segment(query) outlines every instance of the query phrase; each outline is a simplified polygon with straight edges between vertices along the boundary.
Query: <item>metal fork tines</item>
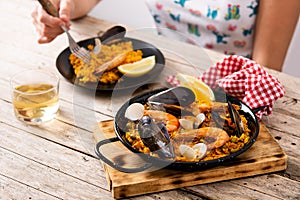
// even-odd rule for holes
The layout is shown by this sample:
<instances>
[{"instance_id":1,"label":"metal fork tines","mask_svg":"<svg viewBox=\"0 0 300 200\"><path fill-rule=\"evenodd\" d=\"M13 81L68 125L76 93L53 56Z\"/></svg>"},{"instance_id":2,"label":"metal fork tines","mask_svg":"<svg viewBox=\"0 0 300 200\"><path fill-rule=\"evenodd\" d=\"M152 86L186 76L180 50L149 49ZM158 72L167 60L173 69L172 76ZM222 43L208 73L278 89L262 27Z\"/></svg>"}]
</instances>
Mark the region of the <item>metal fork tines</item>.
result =
<instances>
[{"instance_id":1,"label":"metal fork tines","mask_svg":"<svg viewBox=\"0 0 300 200\"><path fill-rule=\"evenodd\" d=\"M69 43L69 47L71 52L81 60L86 63L89 63L90 59L90 52L86 49L83 47L81 47L78 45L70 34L68 30L65 26L60 27L64 30L68 37Z\"/></svg>"}]
</instances>

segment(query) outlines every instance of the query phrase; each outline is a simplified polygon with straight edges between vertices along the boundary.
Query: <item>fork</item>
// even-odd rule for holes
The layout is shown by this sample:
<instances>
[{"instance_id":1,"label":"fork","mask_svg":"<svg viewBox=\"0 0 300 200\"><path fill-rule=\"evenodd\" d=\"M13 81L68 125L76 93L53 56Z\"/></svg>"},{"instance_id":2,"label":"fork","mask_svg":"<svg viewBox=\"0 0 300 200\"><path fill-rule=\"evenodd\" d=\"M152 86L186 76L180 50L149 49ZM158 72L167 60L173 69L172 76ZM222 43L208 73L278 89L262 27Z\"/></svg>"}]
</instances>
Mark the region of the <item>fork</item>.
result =
<instances>
[{"instance_id":1,"label":"fork","mask_svg":"<svg viewBox=\"0 0 300 200\"><path fill-rule=\"evenodd\" d=\"M61 27L67 35L69 43L69 48L72 53L81 60L86 63L89 63L90 59L90 52L86 49L83 47L81 47L78 45L70 34L68 30L65 26L61 26Z\"/></svg>"},{"instance_id":2,"label":"fork","mask_svg":"<svg viewBox=\"0 0 300 200\"><path fill-rule=\"evenodd\" d=\"M90 52L86 49L83 47L81 47L78 45L70 34L66 26L61 26L61 27L67 35L68 36L69 46L70 51L77 57L81 60L86 63L89 63L90 59ZM54 17L59 17L59 13L58 12L52 3L48 0L38 0L41 5L46 12Z\"/></svg>"}]
</instances>

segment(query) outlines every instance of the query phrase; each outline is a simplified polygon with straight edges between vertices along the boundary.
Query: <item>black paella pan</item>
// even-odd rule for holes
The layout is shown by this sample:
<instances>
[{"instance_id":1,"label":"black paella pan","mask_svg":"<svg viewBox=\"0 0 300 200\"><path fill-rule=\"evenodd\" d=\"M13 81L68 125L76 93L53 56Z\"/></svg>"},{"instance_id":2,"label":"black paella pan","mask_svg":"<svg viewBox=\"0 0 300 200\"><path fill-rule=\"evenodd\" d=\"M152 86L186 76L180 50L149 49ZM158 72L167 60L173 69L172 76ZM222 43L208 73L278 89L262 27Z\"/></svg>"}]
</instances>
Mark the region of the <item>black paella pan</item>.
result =
<instances>
[{"instance_id":1,"label":"black paella pan","mask_svg":"<svg viewBox=\"0 0 300 200\"><path fill-rule=\"evenodd\" d=\"M233 104L236 104L240 106L239 113L245 116L247 120L247 125L250 130L250 141L244 145L241 149L227 156L212 160L195 162L185 162L173 161L152 156L149 154L145 154L140 152L131 145L125 138L125 134L127 129L126 125L128 121L124 116L125 112L129 105L134 103L138 103L145 104L149 97L168 89L169 88L162 88L147 92L132 98L121 106L116 115L114 121L114 126L116 137L103 140L97 143L95 150L98 157L107 164L116 169L120 171L130 173L143 171L153 166L160 168L167 168L184 171L207 169L205 168L221 165L225 162L231 160L237 156L243 153L249 149L253 145L257 138L259 133L259 123L257 119L255 114L258 110L253 111L245 104L241 101L231 96L226 95L215 92L216 100L219 101L229 101ZM118 165L107 158L103 154L100 150L100 147L113 142L121 142L125 146L131 151L137 154L146 162L144 166L140 167L132 168L126 168Z\"/></svg>"},{"instance_id":2,"label":"black paella pan","mask_svg":"<svg viewBox=\"0 0 300 200\"><path fill-rule=\"evenodd\" d=\"M132 38L123 37L119 39L113 40L113 36L111 40L105 40L106 43L117 41L114 43L122 42L126 42L131 41L133 46L133 50L141 50L143 53L143 58L155 55L155 64L153 69L149 72L141 76L137 77L129 77L123 76L122 81L112 84L105 84L100 82L96 83L92 82L85 83L81 83L77 78L74 71L73 67L69 61L69 57L71 53L68 47L61 52L57 58L56 63L57 68L60 74L67 80L73 84L88 89L99 91L109 91L124 90L147 84L157 77L164 69L165 64L165 60L164 56L160 50L153 45L144 41ZM89 45L94 45L95 37L77 42L81 46L86 47ZM104 41L102 38L101 41Z\"/></svg>"}]
</instances>

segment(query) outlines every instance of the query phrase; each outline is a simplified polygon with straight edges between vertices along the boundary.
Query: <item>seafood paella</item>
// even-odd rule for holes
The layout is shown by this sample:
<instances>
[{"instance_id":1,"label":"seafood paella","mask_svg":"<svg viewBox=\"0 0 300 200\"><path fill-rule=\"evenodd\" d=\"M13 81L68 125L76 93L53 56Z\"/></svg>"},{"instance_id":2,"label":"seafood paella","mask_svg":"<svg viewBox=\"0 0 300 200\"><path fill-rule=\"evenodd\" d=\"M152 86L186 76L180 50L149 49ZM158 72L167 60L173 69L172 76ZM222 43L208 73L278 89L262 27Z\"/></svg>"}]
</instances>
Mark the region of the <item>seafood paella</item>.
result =
<instances>
[{"instance_id":1,"label":"seafood paella","mask_svg":"<svg viewBox=\"0 0 300 200\"><path fill-rule=\"evenodd\" d=\"M133 63L142 60L143 52L140 50L134 50L133 46L131 41L127 41L121 42L115 44L107 45L103 44L101 48L101 52L97 54L92 52L94 45L89 45L88 49L92 51L90 52L91 58L90 63L87 64L82 61L73 54L71 53L69 57L69 61L73 68L76 76L81 83L94 82L99 82L103 84L113 84L117 82L122 76L117 67L123 64Z\"/></svg>"},{"instance_id":2,"label":"seafood paella","mask_svg":"<svg viewBox=\"0 0 300 200\"><path fill-rule=\"evenodd\" d=\"M133 148L142 153L155 157L168 160L182 162L198 162L218 159L230 155L240 150L251 141L251 131L248 126L246 117L239 112L240 106L229 101L223 102L211 101L213 102L199 102L195 101L195 95L191 90L185 87L174 87L149 97L145 104L139 103L133 103L127 107L124 117L127 119L126 130L124 136L126 140Z\"/></svg>"}]
</instances>

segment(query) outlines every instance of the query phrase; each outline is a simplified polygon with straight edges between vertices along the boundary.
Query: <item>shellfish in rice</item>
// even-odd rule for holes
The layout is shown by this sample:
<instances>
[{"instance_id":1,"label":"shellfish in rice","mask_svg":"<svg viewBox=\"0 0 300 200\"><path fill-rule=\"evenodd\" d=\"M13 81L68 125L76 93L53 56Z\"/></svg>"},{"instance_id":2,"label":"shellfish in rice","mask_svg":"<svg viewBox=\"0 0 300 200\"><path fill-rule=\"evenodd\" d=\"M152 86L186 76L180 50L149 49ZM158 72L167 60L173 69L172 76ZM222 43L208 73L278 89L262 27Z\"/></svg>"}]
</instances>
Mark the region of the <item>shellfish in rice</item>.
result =
<instances>
[{"instance_id":1,"label":"shellfish in rice","mask_svg":"<svg viewBox=\"0 0 300 200\"><path fill-rule=\"evenodd\" d=\"M185 87L174 87L161 92L156 94L152 96L147 99L147 103L151 109L160 110L170 113L176 116L188 115L192 114L190 110L186 110L186 107L195 101L195 95L192 90L189 89Z\"/></svg>"},{"instance_id":2,"label":"shellfish in rice","mask_svg":"<svg viewBox=\"0 0 300 200\"><path fill-rule=\"evenodd\" d=\"M182 116L180 120L179 118L180 125L183 129L188 130L200 128L202 123L205 121L206 117L204 113L201 113L196 116L189 115L185 116Z\"/></svg>"},{"instance_id":3,"label":"shellfish in rice","mask_svg":"<svg viewBox=\"0 0 300 200\"><path fill-rule=\"evenodd\" d=\"M139 103L134 103L130 105L129 105L125 112L125 117L130 120L132 121L136 121L142 118L144 114L145 109L143 104Z\"/></svg>"},{"instance_id":4,"label":"shellfish in rice","mask_svg":"<svg viewBox=\"0 0 300 200\"><path fill-rule=\"evenodd\" d=\"M184 129L187 130L192 130L194 127L194 122L192 120L181 118L183 119L179 119L180 126Z\"/></svg>"},{"instance_id":5,"label":"shellfish in rice","mask_svg":"<svg viewBox=\"0 0 300 200\"><path fill-rule=\"evenodd\" d=\"M235 131L236 126L234 123L239 119L232 117L236 104L232 106L227 98L227 102L211 102L208 104L196 104L195 97L190 89L182 87L175 87L159 93L148 98L145 105L137 103L129 106L126 111L125 117L136 124L135 128L140 136L140 140L152 155L171 160L184 161L198 161L207 155L211 155L211 151L217 151L221 152L224 145L230 141L230 136L240 134ZM182 97L183 103L178 99ZM236 111L236 115L240 114ZM244 123L240 119L240 123Z\"/></svg>"},{"instance_id":6,"label":"shellfish in rice","mask_svg":"<svg viewBox=\"0 0 300 200\"><path fill-rule=\"evenodd\" d=\"M179 150L180 154L189 160L193 160L196 159L201 160L206 155L207 151L207 146L203 143L199 143L197 144L196 144L192 147L191 147L187 145L183 144L179 146Z\"/></svg>"},{"instance_id":7,"label":"shellfish in rice","mask_svg":"<svg viewBox=\"0 0 300 200\"><path fill-rule=\"evenodd\" d=\"M201 113L197 115L196 118L196 119L194 123L196 128L200 128L198 127L203 123L206 118L204 113Z\"/></svg>"},{"instance_id":8,"label":"shellfish in rice","mask_svg":"<svg viewBox=\"0 0 300 200\"><path fill-rule=\"evenodd\" d=\"M174 87L161 92L151 96L151 97L148 98L148 102L151 104L165 104L170 105L187 106L191 104L191 103L195 101L195 95L192 90L188 89L189 88L178 86L180 87Z\"/></svg>"},{"instance_id":9,"label":"shellfish in rice","mask_svg":"<svg viewBox=\"0 0 300 200\"><path fill-rule=\"evenodd\" d=\"M195 129L188 131L182 133L175 136L172 141L174 145L175 146L179 146L182 144L195 144L199 143L203 139L209 150L211 149L218 148L222 146L227 142L228 142L230 138L226 131L223 130L219 128L213 127L205 127L203 128Z\"/></svg>"},{"instance_id":10,"label":"shellfish in rice","mask_svg":"<svg viewBox=\"0 0 300 200\"><path fill-rule=\"evenodd\" d=\"M236 134L239 138L245 130L243 123L240 116L238 112L235 108L230 101L230 100L227 101L228 105L228 108L230 116L233 122L235 123L236 127Z\"/></svg>"},{"instance_id":11,"label":"shellfish in rice","mask_svg":"<svg viewBox=\"0 0 300 200\"><path fill-rule=\"evenodd\" d=\"M171 142L170 143L170 138L168 134L167 129L161 123L159 127L155 122L154 122L150 116L146 116L142 117L138 125L138 131L141 139L145 146L149 148L151 152L153 152L163 158L174 158L175 156L173 146Z\"/></svg>"}]
</instances>

